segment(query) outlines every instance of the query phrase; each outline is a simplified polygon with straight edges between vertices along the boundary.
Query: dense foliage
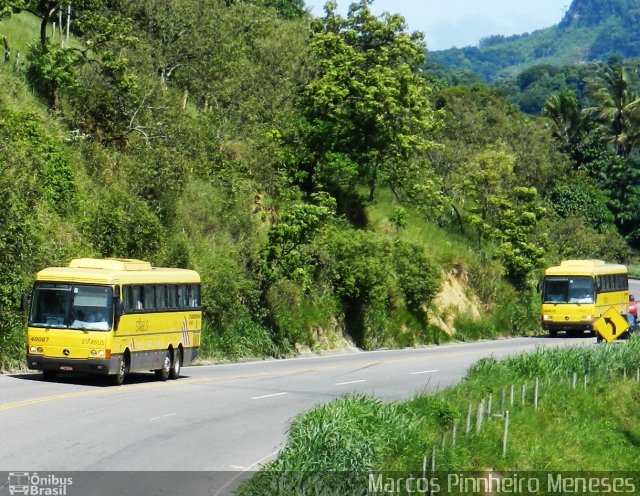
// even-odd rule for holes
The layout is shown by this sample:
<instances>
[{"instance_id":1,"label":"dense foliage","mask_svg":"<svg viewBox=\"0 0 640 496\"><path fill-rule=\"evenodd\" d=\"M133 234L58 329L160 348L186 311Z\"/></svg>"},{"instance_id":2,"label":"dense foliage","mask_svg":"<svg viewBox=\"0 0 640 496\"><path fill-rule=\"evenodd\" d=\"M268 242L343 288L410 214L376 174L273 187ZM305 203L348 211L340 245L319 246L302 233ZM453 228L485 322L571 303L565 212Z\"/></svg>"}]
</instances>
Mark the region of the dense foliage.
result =
<instances>
[{"instance_id":1,"label":"dense foliage","mask_svg":"<svg viewBox=\"0 0 640 496\"><path fill-rule=\"evenodd\" d=\"M28 290L34 271L78 256L139 257L160 265L196 268L203 276L204 352L215 356L284 355L300 349L339 346L347 340L366 348L414 345L445 340L456 330L463 339L536 331L535 285L541 267L569 253L626 262L640 239L637 214L635 79L631 65L600 65L593 72L574 71L571 86L564 71L553 74L569 90L545 101L544 117L526 116L500 92L461 76L456 87L444 75L424 71L424 43L420 34L409 34L400 15L373 16L367 0L353 4L344 18L329 1L322 18L311 18L299 1L71 0L71 21L58 2L0 1L0 33L12 48L0 70L0 190L3 208L0 214L0 357L3 366L20 360L23 316L17 309L21 293ZM463 284L476 311L438 300L442 288L455 282ZM529 89L553 70L545 68L522 75L517 84ZM624 94L610 93L617 80L627 83Z\"/></svg>"}]
</instances>

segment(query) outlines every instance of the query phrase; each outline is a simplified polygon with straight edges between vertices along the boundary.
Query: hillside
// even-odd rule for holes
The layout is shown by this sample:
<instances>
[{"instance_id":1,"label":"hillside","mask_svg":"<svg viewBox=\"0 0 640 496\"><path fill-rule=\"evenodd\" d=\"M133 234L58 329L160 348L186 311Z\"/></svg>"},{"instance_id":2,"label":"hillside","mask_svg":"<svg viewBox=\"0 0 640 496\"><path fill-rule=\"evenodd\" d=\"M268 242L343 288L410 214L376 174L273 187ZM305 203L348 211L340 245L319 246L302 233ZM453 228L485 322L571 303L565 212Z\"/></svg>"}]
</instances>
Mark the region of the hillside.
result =
<instances>
[{"instance_id":1,"label":"hillside","mask_svg":"<svg viewBox=\"0 0 640 496\"><path fill-rule=\"evenodd\" d=\"M333 11L318 20L294 8L299 2L117 0L115 11L99 2L76 2L69 41L54 29L49 8L25 10L26 2L14 1L14 11L0 10L0 34L11 48L0 68L0 253L0 368L19 365L24 356L24 315L18 311L21 294L29 290L36 270L86 256L149 259L154 265L195 268L202 275L203 354L219 358L280 356L338 346L348 340L361 348L416 346L451 339L472 339L539 332L536 282L543 267L563 258L597 258L628 263L640 243L636 183L620 180L631 166L599 131L582 133L592 155L585 156L581 143L562 143L550 121L523 115L490 87L436 87L423 75L424 52L421 37L404 32L398 17L374 17L363 0L345 19Z\"/></svg>"},{"instance_id":2,"label":"hillside","mask_svg":"<svg viewBox=\"0 0 640 496\"><path fill-rule=\"evenodd\" d=\"M455 70L470 71L476 74L485 82L491 82L503 76L512 76L531 65L550 64L558 67L597 60L604 61L613 55L619 55L625 58L637 57L640 53L640 43L635 35L640 25L640 0L574 0L558 25L528 33L506 37L501 35L491 36L481 40L478 47L451 48L447 50L428 52L428 61Z\"/></svg>"}]
</instances>

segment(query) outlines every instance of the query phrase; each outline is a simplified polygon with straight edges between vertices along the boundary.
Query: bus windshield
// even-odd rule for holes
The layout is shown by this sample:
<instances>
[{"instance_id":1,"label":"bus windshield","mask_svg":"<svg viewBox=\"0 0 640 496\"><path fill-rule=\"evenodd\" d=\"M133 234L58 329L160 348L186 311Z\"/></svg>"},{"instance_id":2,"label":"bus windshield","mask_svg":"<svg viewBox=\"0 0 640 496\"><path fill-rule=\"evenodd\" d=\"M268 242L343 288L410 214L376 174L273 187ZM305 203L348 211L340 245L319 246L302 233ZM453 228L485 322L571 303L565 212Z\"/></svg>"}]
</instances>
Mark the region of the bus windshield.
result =
<instances>
[{"instance_id":1,"label":"bus windshield","mask_svg":"<svg viewBox=\"0 0 640 496\"><path fill-rule=\"evenodd\" d=\"M34 289L33 300L29 322L29 326L41 327L65 328L83 330L110 330L112 321L113 295L112 288L105 286L57 283L37 283Z\"/></svg>"},{"instance_id":2,"label":"bus windshield","mask_svg":"<svg viewBox=\"0 0 640 496\"><path fill-rule=\"evenodd\" d=\"M591 304L595 302L594 291L595 287L592 277L545 277L543 287L543 303L568 303Z\"/></svg>"}]
</instances>

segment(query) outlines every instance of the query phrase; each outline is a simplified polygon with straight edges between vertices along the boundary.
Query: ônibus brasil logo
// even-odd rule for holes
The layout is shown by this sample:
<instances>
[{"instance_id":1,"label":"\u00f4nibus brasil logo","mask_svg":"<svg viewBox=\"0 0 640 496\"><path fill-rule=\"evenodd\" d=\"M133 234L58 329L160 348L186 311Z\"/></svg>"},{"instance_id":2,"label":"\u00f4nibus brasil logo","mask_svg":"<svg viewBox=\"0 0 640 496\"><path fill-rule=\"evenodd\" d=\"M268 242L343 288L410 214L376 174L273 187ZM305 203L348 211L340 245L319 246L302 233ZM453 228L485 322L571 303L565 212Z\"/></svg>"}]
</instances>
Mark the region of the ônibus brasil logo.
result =
<instances>
[{"instance_id":1,"label":"\u00f4nibus brasil logo","mask_svg":"<svg viewBox=\"0 0 640 496\"><path fill-rule=\"evenodd\" d=\"M9 472L8 481L9 492L10 496L18 495L35 496L68 496L67 487L73 484L72 477L61 477L51 474L41 476L36 473L20 472Z\"/></svg>"}]
</instances>

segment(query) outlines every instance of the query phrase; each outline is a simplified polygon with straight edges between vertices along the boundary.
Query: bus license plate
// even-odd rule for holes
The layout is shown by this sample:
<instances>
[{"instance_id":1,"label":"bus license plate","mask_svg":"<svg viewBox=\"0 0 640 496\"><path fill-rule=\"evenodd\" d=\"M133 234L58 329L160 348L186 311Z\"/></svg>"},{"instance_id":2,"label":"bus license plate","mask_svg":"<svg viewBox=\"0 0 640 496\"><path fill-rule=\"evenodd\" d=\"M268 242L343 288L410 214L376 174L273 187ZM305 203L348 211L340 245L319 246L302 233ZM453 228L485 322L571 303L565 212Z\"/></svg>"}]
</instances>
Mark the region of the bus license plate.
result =
<instances>
[{"instance_id":1,"label":"bus license plate","mask_svg":"<svg viewBox=\"0 0 640 496\"><path fill-rule=\"evenodd\" d=\"M68 365L60 365L59 370L64 371L73 371L73 367Z\"/></svg>"}]
</instances>

